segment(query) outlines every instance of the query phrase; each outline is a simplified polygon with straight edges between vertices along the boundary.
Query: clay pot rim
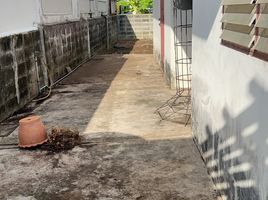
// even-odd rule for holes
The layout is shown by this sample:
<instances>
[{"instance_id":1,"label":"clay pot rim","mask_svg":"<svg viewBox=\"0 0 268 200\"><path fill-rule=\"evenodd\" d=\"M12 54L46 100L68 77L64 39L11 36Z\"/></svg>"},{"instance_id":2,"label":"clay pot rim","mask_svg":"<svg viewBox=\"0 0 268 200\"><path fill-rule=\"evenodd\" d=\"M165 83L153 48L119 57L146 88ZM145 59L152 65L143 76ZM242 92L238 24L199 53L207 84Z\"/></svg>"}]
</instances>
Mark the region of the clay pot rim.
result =
<instances>
[{"instance_id":1,"label":"clay pot rim","mask_svg":"<svg viewBox=\"0 0 268 200\"><path fill-rule=\"evenodd\" d=\"M44 141L38 143L26 145L22 145L20 144L18 145L20 148L24 148L37 147L35 146L41 145L47 142L48 140L49 139L45 139Z\"/></svg>"},{"instance_id":2,"label":"clay pot rim","mask_svg":"<svg viewBox=\"0 0 268 200\"><path fill-rule=\"evenodd\" d=\"M39 120L42 118L40 116L32 115L33 116L29 116L20 120L19 119L19 124L26 124L34 122Z\"/></svg>"}]
</instances>

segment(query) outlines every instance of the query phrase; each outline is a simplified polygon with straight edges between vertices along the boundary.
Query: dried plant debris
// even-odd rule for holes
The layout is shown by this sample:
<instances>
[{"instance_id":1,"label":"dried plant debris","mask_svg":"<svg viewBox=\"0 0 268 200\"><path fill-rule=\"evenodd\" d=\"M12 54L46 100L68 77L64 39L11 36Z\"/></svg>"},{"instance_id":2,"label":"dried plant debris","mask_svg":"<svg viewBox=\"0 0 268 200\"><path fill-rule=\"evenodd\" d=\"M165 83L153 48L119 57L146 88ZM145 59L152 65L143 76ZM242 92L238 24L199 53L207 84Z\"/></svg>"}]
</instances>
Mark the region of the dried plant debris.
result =
<instances>
[{"instance_id":1,"label":"dried plant debris","mask_svg":"<svg viewBox=\"0 0 268 200\"><path fill-rule=\"evenodd\" d=\"M48 136L48 142L40 147L45 150L52 151L56 152L64 150L69 150L73 148L81 143L81 139L77 130L75 130L64 128L53 128L51 132Z\"/></svg>"}]
</instances>

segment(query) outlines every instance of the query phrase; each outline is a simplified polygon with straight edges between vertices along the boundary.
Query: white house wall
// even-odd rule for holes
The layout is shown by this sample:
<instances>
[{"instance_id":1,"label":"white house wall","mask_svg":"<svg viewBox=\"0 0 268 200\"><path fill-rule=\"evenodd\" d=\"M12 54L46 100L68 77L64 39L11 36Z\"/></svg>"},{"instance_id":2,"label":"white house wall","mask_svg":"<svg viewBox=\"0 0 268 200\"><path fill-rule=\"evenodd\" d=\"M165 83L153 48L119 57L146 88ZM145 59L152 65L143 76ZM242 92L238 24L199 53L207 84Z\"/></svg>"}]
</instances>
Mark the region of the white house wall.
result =
<instances>
[{"instance_id":1,"label":"white house wall","mask_svg":"<svg viewBox=\"0 0 268 200\"><path fill-rule=\"evenodd\" d=\"M160 26L160 0L154 0L153 3L153 49L155 58L160 64L161 54L161 43Z\"/></svg>"},{"instance_id":2,"label":"white house wall","mask_svg":"<svg viewBox=\"0 0 268 200\"><path fill-rule=\"evenodd\" d=\"M174 44L174 40L173 21L173 1L171 0L167 1L165 1L164 9L165 17L165 37L164 41L165 45L165 61L163 62L165 67L164 68L165 73L168 84L170 84L171 88L175 88L176 87L175 76L176 78L175 69L175 61Z\"/></svg>"},{"instance_id":3,"label":"white house wall","mask_svg":"<svg viewBox=\"0 0 268 200\"><path fill-rule=\"evenodd\" d=\"M88 14L90 11L90 5L91 7L90 2L89 0L78 0L78 4L79 12L82 14Z\"/></svg>"},{"instance_id":4,"label":"white house wall","mask_svg":"<svg viewBox=\"0 0 268 200\"><path fill-rule=\"evenodd\" d=\"M78 4L79 3L78 0L62 0L58 1L46 0L40 0L41 6L41 13L40 11L41 19L41 23L48 24L53 23L57 23L66 21L70 21L79 19L80 15L80 13L78 13L79 9ZM64 4L64 6L61 5Z\"/></svg>"},{"instance_id":5,"label":"white house wall","mask_svg":"<svg viewBox=\"0 0 268 200\"><path fill-rule=\"evenodd\" d=\"M42 0L41 3L42 3L42 7L43 15L72 15L73 13L73 9L72 0L59 0L55 1L53 0Z\"/></svg>"},{"instance_id":6,"label":"white house wall","mask_svg":"<svg viewBox=\"0 0 268 200\"><path fill-rule=\"evenodd\" d=\"M0 37L3 36L20 32L25 32L31 30L36 29L36 27L39 22L38 5L36 1L37 0L1 0L0 13Z\"/></svg>"},{"instance_id":7,"label":"white house wall","mask_svg":"<svg viewBox=\"0 0 268 200\"><path fill-rule=\"evenodd\" d=\"M111 3L111 14L116 14L117 9L117 5L116 7L117 3L116 4L117 1L116 0L112 0Z\"/></svg>"},{"instance_id":8,"label":"white house wall","mask_svg":"<svg viewBox=\"0 0 268 200\"><path fill-rule=\"evenodd\" d=\"M90 16L95 17L99 17L102 15L100 14L107 15L109 12L109 1L107 0L62 0L58 1L46 0L40 0L41 2L41 21L46 24L62 22L66 21L70 21L79 20L81 17L85 18L89 18Z\"/></svg>"},{"instance_id":9,"label":"white house wall","mask_svg":"<svg viewBox=\"0 0 268 200\"><path fill-rule=\"evenodd\" d=\"M154 17L153 24L154 28L153 29L154 38L153 44L154 42L154 55L156 59L164 64L163 68L167 82L172 88L175 88L175 69L175 64L174 59L175 61L174 52L174 35L172 26L173 22L173 12L172 14L173 8L173 2L174 1L170 0L164 2L164 16L165 20L164 24L164 35L165 35L164 39L165 47L164 46L165 52L165 60L161 62L161 36L160 31L161 33L160 24L160 0L155 0L154 2L153 19Z\"/></svg>"},{"instance_id":10,"label":"white house wall","mask_svg":"<svg viewBox=\"0 0 268 200\"><path fill-rule=\"evenodd\" d=\"M107 15L109 12L109 0L78 0L78 5L79 11L82 16L86 17L90 16L87 14L91 13L92 15L92 17L99 17L102 15L100 14ZM113 3L111 6L113 12L114 11L115 11ZM115 1L111 2L114 3L114 2Z\"/></svg>"},{"instance_id":11,"label":"white house wall","mask_svg":"<svg viewBox=\"0 0 268 200\"><path fill-rule=\"evenodd\" d=\"M0 7L0 37L2 36L24 32L36 29L40 23L48 24L55 23L59 23L67 21L73 21L78 20L82 17L89 18L91 13L92 17L100 17L101 14L106 15L109 13L109 0L56 0L58 1L52 0L1 0L1 5L5 5ZM112 7L112 11L115 12L115 3Z\"/></svg>"},{"instance_id":12,"label":"white house wall","mask_svg":"<svg viewBox=\"0 0 268 200\"><path fill-rule=\"evenodd\" d=\"M255 199L264 200L268 199L268 138L267 134L268 130L268 125L267 121L268 115L268 63L230 48L221 45L220 37L221 33L221 10L220 1L210 0L194 0L193 51L193 133L199 143L208 167L215 181L217 188L225 195L227 199Z\"/></svg>"},{"instance_id":13,"label":"white house wall","mask_svg":"<svg viewBox=\"0 0 268 200\"><path fill-rule=\"evenodd\" d=\"M174 32L173 28L174 24L173 5L173 0L165 0L164 3L164 40L165 48L164 46L165 56L165 60L161 62L164 64L163 68L165 75L166 80L168 85L170 85L171 88L175 89L176 87L176 82L175 61L175 57L174 36ZM154 19L153 23L154 29L154 34L153 40L154 46L154 55L156 59L160 62L161 60L161 47L160 20L159 22L160 16L160 0L155 0L154 3L153 17ZM188 13L188 20L191 19L191 13ZM181 51L178 51L178 54L181 55ZM191 32L189 32L189 36L191 37ZM191 40L191 38L188 39ZM180 39L180 34L179 37Z\"/></svg>"},{"instance_id":14,"label":"white house wall","mask_svg":"<svg viewBox=\"0 0 268 200\"><path fill-rule=\"evenodd\" d=\"M97 9L98 15L102 15L100 14L106 15L108 14L109 2L108 0L96 0L97 2Z\"/></svg>"}]
</instances>

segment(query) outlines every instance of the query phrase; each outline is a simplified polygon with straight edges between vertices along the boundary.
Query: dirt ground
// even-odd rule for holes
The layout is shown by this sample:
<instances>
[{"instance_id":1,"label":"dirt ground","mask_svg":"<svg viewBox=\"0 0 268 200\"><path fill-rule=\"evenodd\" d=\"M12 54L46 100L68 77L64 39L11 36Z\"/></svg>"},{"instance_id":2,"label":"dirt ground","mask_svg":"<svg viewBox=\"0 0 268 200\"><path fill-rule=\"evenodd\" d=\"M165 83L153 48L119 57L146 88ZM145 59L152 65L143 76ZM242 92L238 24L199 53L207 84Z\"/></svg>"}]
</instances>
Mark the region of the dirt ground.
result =
<instances>
[{"instance_id":1,"label":"dirt ground","mask_svg":"<svg viewBox=\"0 0 268 200\"><path fill-rule=\"evenodd\" d=\"M92 61L87 63L53 89L51 97L39 105L33 112L41 116L49 131L54 126L70 128L76 128L82 134L84 143L71 150L58 153L54 153L38 150L0 149L0 199L21 200L43 200L56 199L66 200L95 199L108 200L112 199L139 200L147 199L151 200L211 200L217 198L207 174L206 169L192 140L190 127L186 127L182 124L165 121L160 121L159 116L154 113L157 107L174 94L165 84L161 69L155 62L151 54L109 54L95 57ZM0 138L0 144L17 142L17 129L7 137Z\"/></svg>"},{"instance_id":2,"label":"dirt ground","mask_svg":"<svg viewBox=\"0 0 268 200\"><path fill-rule=\"evenodd\" d=\"M118 42L114 47L114 52L120 53L123 54L153 54L153 42L149 40L121 40L123 41L118 41Z\"/></svg>"}]
</instances>

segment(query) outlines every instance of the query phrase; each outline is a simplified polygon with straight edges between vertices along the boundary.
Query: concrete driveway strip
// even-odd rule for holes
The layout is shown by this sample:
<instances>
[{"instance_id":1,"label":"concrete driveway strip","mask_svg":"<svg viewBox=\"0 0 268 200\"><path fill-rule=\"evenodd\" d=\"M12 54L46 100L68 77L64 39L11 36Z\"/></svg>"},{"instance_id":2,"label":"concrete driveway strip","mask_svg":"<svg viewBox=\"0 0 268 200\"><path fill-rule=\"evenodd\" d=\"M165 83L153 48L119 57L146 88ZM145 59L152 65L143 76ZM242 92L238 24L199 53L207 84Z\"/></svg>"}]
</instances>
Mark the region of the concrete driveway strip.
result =
<instances>
[{"instance_id":1,"label":"concrete driveway strip","mask_svg":"<svg viewBox=\"0 0 268 200\"><path fill-rule=\"evenodd\" d=\"M69 77L60 83L53 91L52 96L35 109L33 112L41 116L48 129L55 126L78 129L86 141L94 142L96 145L84 145L76 147L72 150L58 153L49 153L41 150L29 151L14 149L0 150L0 199L36 199L40 200L53 199L80 199L124 199L129 200L134 199L141 200L145 199L166 200L176 199L181 200L211 200L217 198L207 174L206 169L192 140L191 129L181 124L168 121L160 121L159 117L154 113L157 107L175 93L165 85L161 69L155 62L152 54L131 54L127 55L111 54L98 56L84 65ZM8 138L13 141L17 141L17 129Z\"/></svg>"}]
</instances>

